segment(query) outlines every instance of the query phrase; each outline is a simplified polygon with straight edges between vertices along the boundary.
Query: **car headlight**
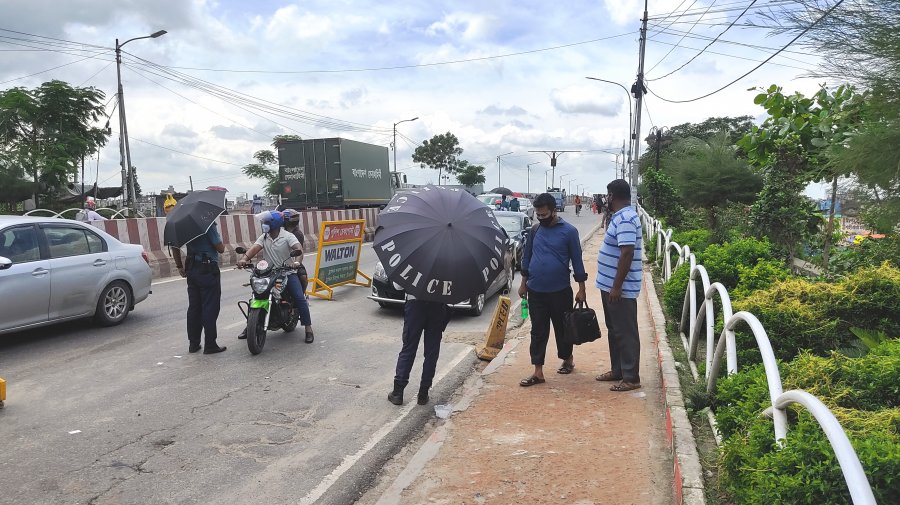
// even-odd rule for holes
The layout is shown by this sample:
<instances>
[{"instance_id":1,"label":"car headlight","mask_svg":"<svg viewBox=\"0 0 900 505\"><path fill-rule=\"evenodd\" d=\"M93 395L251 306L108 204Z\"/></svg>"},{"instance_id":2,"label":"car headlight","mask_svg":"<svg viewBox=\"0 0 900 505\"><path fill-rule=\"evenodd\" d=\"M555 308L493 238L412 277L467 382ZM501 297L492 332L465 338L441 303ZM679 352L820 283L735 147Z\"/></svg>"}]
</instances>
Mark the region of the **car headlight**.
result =
<instances>
[{"instance_id":1,"label":"car headlight","mask_svg":"<svg viewBox=\"0 0 900 505\"><path fill-rule=\"evenodd\" d=\"M269 278L262 277L258 278L253 278L251 281L251 286L254 293L261 294L265 292L268 288L270 282Z\"/></svg>"},{"instance_id":2,"label":"car headlight","mask_svg":"<svg viewBox=\"0 0 900 505\"><path fill-rule=\"evenodd\" d=\"M384 281L388 280L385 270L381 262L378 262L375 267L373 275L374 278Z\"/></svg>"}]
</instances>

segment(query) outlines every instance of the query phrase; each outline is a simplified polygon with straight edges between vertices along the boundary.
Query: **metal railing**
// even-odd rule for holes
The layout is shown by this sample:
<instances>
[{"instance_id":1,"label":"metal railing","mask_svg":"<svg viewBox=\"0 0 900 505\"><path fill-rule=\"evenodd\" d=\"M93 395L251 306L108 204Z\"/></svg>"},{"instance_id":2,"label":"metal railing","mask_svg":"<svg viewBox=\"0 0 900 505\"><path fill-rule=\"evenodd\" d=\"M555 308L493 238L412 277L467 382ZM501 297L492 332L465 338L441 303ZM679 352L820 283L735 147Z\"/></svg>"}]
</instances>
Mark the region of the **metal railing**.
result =
<instances>
[{"instance_id":1,"label":"metal railing","mask_svg":"<svg viewBox=\"0 0 900 505\"><path fill-rule=\"evenodd\" d=\"M688 245L680 245L672 241L672 229L664 230L662 223L640 208L640 216L645 230L657 240L657 265L661 268L664 282L668 282L672 274L672 251L677 254L676 268L687 262L691 267L679 327L680 336L688 355L688 360L694 379L698 379L696 360L701 328L706 329L705 377L707 381L707 393L714 394L723 354L726 355L727 375L738 373L735 328L745 323L751 331L761 354L771 403L765 413L772 418L775 441L781 446L788 432L787 408L793 404L799 404L811 413L821 427L834 451L849 490L853 503L857 505L876 505L875 498L864 470L844 430L832 412L815 396L802 390L784 390L773 348L764 327L754 314L744 311L733 313L730 297L725 286L718 282L711 282L704 266L699 264ZM724 325L717 342L715 338L715 296L720 302ZM701 283L704 300L698 309L696 298L698 277ZM714 416L710 413L711 425L716 432ZM690 337L685 337L685 329Z\"/></svg>"},{"instance_id":2,"label":"metal railing","mask_svg":"<svg viewBox=\"0 0 900 505\"><path fill-rule=\"evenodd\" d=\"M70 208L59 212L48 209L34 209L23 214L25 216L45 216L54 218L75 219L79 213L84 210L80 208ZM103 207L95 209L98 213L102 210L109 211L113 214L107 219L122 219L126 218L125 213L131 210L126 208L120 209L115 209ZM134 211L137 215L136 217L142 218L146 217L139 211ZM72 218L67 218L65 215L72 212Z\"/></svg>"}]
</instances>

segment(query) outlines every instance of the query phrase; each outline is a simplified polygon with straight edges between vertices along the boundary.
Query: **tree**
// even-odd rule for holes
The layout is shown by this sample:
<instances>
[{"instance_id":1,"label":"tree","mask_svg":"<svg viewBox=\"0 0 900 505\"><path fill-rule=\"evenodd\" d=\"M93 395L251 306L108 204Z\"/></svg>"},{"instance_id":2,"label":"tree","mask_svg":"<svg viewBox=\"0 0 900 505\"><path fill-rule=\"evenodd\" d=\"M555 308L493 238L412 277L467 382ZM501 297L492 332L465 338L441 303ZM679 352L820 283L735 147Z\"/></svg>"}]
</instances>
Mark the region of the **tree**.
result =
<instances>
[{"instance_id":1,"label":"tree","mask_svg":"<svg viewBox=\"0 0 900 505\"><path fill-rule=\"evenodd\" d=\"M106 128L96 125L105 116L104 93L92 87L86 88L73 87L65 82L54 80L32 90L19 87L0 92L0 166L7 172L16 173L23 169L23 175L31 178L32 190L39 206L41 196L48 196L67 183L77 171L81 159L99 150L107 142L109 134ZM4 199L10 197L10 193L4 193Z\"/></svg>"},{"instance_id":2,"label":"tree","mask_svg":"<svg viewBox=\"0 0 900 505\"><path fill-rule=\"evenodd\" d=\"M641 184L638 189L638 193L641 197L643 203L654 216L664 221L669 226L678 226L683 219L684 209L679 195L674 186L671 177L659 170L651 167L641 173Z\"/></svg>"},{"instance_id":3,"label":"tree","mask_svg":"<svg viewBox=\"0 0 900 505\"><path fill-rule=\"evenodd\" d=\"M456 178L460 184L469 187L485 183L487 178L484 175L485 167L478 165L474 165L470 164L466 161L462 161L459 168L456 173Z\"/></svg>"},{"instance_id":4,"label":"tree","mask_svg":"<svg viewBox=\"0 0 900 505\"><path fill-rule=\"evenodd\" d=\"M132 174L134 182L134 189L135 189L134 193L137 198L143 197L142 190L140 184L138 180L137 171L137 167L132 167ZM131 182L132 181L128 180L126 186L130 195L131 186Z\"/></svg>"},{"instance_id":5,"label":"tree","mask_svg":"<svg viewBox=\"0 0 900 505\"><path fill-rule=\"evenodd\" d=\"M682 195L685 205L690 208L700 208L706 211L709 229L714 233L718 233L719 225L717 216L719 209L730 203L752 203L762 186L762 178L752 171L746 160L737 156L738 150L729 137L729 132L723 130L706 141L694 137L677 140L661 165L667 173L671 174L675 189Z\"/></svg>"},{"instance_id":6,"label":"tree","mask_svg":"<svg viewBox=\"0 0 900 505\"><path fill-rule=\"evenodd\" d=\"M439 180L440 182L442 172L453 174L465 167L459 157L463 153L463 149L459 147L459 142L456 136L449 132L445 134L439 134L432 137L432 139L423 141L422 145L418 146L415 150L412 157L413 161L420 164L421 168L431 168L439 171Z\"/></svg>"},{"instance_id":7,"label":"tree","mask_svg":"<svg viewBox=\"0 0 900 505\"><path fill-rule=\"evenodd\" d=\"M277 155L271 150L260 150L253 154L252 158L257 161L244 166L241 170L243 174L251 178L262 179L266 182L263 190L266 195L276 195L281 193L280 175L278 169L278 162ZM280 143L287 141L297 141L302 140L299 136L293 135L276 135L273 139L272 146L277 148Z\"/></svg>"}]
</instances>

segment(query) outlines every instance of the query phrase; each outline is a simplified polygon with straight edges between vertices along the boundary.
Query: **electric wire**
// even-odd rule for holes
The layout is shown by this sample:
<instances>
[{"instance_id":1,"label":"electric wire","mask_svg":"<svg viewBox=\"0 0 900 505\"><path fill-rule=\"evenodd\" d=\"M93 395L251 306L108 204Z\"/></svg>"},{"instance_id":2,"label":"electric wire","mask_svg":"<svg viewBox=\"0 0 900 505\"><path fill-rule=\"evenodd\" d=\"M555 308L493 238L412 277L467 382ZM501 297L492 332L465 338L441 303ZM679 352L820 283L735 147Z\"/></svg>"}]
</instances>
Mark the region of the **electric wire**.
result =
<instances>
[{"instance_id":1,"label":"electric wire","mask_svg":"<svg viewBox=\"0 0 900 505\"><path fill-rule=\"evenodd\" d=\"M761 51L770 52L778 50L778 48L774 47L756 44L752 44L744 42L740 42L727 39L720 39L719 42L723 44L733 45L755 49ZM687 35L687 38L708 41L713 39L713 37L693 33ZM687 33L685 31L674 29L667 29L664 33L668 35L677 36ZM808 54L801 51L785 50L785 53L808 57ZM806 61L804 60L794 60L799 62ZM657 40L653 42L661 43L661 41Z\"/></svg>"},{"instance_id":2,"label":"electric wire","mask_svg":"<svg viewBox=\"0 0 900 505\"><path fill-rule=\"evenodd\" d=\"M697 18L694 24L692 24L688 30L670 50L661 58L648 70L644 74L651 72L671 54L674 50L678 48L685 37L691 33L696 26L696 21L698 21L702 18ZM715 4L716 0L712 0L707 10Z\"/></svg>"},{"instance_id":3,"label":"electric wire","mask_svg":"<svg viewBox=\"0 0 900 505\"><path fill-rule=\"evenodd\" d=\"M781 49L752 69L725 85L709 93L695 98L684 100L674 100L665 98L655 93L652 89L647 88L649 92L661 100L671 103L686 103L700 100L713 95L729 87L757 70L767 63L785 49L801 38L814 26L820 22L845 1L839 0L814 22L803 30Z\"/></svg>"},{"instance_id":4,"label":"electric wire","mask_svg":"<svg viewBox=\"0 0 900 505\"><path fill-rule=\"evenodd\" d=\"M694 0L688 7L685 11L683 11L676 17L675 18L668 26L670 26L675 23L679 18L680 20L681 15L688 10L695 4L697 0ZM679 10L686 0L682 0L679 4L672 12L673 13L679 12ZM648 19L649 21L649 17L648 15Z\"/></svg>"},{"instance_id":5,"label":"electric wire","mask_svg":"<svg viewBox=\"0 0 900 505\"><path fill-rule=\"evenodd\" d=\"M10 79L4 81L0 81L0 84L4 84L15 81L38 75L71 65L85 61L92 58L90 57L84 58L60 65L54 67L30 74Z\"/></svg>"},{"instance_id":6,"label":"electric wire","mask_svg":"<svg viewBox=\"0 0 900 505\"><path fill-rule=\"evenodd\" d=\"M677 68L660 77L651 79L647 79L648 82L662 79L671 75L679 71L689 64L702 54L733 26L758 0L752 0L748 6L721 32L701 50L687 61ZM695 24L692 26L696 26L696 22Z\"/></svg>"}]
</instances>

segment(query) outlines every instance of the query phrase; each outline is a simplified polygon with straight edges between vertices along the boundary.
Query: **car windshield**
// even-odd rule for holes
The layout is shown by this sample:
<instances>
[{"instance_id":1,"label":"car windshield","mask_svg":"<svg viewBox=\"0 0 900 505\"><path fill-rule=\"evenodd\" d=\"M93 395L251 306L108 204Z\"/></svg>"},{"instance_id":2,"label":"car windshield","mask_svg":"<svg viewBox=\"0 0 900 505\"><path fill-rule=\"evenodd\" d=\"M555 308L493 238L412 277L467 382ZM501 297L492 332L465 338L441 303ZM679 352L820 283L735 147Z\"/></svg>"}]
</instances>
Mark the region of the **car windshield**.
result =
<instances>
[{"instance_id":1,"label":"car windshield","mask_svg":"<svg viewBox=\"0 0 900 505\"><path fill-rule=\"evenodd\" d=\"M522 229L521 223L521 219L517 216L497 216L498 223L505 229L507 233L511 236L518 234Z\"/></svg>"},{"instance_id":2,"label":"car windshield","mask_svg":"<svg viewBox=\"0 0 900 505\"><path fill-rule=\"evenodd\" d=\"M486 205L493 207L495 204L496 200L502 198L498 195L486 194L484 195L480 195L476 198Z\"/></svg>"}]
</instances>

